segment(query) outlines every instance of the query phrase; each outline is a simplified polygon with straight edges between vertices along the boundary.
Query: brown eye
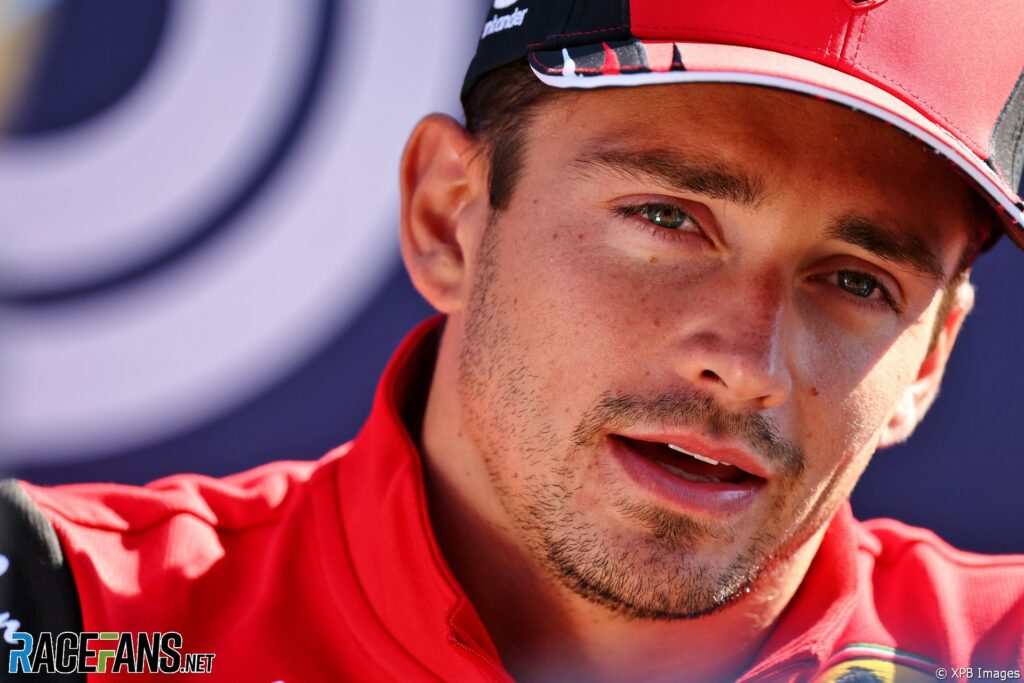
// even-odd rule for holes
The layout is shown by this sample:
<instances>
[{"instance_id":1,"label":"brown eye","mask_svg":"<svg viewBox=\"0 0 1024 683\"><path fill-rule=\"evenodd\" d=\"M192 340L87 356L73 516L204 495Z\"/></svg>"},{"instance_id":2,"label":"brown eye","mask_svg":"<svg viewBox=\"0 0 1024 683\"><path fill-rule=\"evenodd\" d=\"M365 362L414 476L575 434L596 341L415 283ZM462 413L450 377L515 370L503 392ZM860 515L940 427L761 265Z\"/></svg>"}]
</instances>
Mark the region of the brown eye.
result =
<instances>
[{"instance_id":1,"label":"brown eye","mask_svg":"<svg viewBox=\"0 0 1024 683\"><path fill-rule=\"evenodd\" d=\"M866 274L853 271L838 271L837 276L837 282L840 287L849 292L857 296L864 298L870 297L879 287L879 283L877 279Z\"/></svg>"},{"instance_id":2,"label":"brown eye","mask_svg":"<svg viewBox=\"0 0 1024 683\"><path fill-rule=\"evenodd\" d=\"M641 215L651 222L659 226L671 229L678 229L690 217L678 207L666 204L651 204L644 207Z\"/></svg>"}]
</instances>

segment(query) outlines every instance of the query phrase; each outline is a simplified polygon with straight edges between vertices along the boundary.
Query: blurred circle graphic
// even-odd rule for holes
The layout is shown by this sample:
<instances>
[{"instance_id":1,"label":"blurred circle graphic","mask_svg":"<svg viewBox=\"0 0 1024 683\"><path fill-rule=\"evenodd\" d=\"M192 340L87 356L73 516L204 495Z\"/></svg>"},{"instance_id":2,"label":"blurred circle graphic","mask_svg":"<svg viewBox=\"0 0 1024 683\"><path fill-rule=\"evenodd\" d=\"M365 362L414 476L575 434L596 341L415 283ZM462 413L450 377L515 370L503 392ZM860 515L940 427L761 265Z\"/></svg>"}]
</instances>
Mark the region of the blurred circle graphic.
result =
<instances>
[{"instance_id":1,"label":"blurred circle graphic","mask_svg":"<svg viewBox=\"0 0 1024 683\"><path fill-rule=\"evenodd\" d=\"M23 103L0 144L0 298L3 305L0 342L0 441L8 458L34 464L75 453L133 447L167 437L220 415L284 377L314 353L373 297L397 257L397 167L405 138L417 119L430 110L453 108L465 56L452 49L423 48L425 35L436 46L473 42L477 19L455 0L411 4L396 0L360 4L330 0L153 0L80 0L51 7L47 41Z\"/></svg>"}]
</instances>

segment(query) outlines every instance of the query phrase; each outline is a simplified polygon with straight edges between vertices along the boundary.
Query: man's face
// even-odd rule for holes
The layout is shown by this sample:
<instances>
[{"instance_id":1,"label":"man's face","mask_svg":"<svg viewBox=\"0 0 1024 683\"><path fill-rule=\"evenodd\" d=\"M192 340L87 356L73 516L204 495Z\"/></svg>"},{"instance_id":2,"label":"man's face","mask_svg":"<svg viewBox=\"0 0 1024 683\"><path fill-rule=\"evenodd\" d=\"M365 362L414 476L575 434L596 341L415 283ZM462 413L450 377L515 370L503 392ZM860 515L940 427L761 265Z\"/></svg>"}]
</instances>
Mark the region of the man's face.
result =
<instances>
[{"instance_id":1,"label":"man's face","mask_svg":"<svg viewBox=\"0 0 1024 683\"><path fill-rule=\"evenodd\" d=\"M480 452L510 531L540 564L576 592L627 615L668 618L707 614L743 594L766 566L783 561L824 524L847 497L906 392L922 372L941 292L965 248L971 215L967 191L942 161L893 129L846 110L801 96L738 86L680 86L603 90L544 104L529 134L518 182L507 208L495 215L469 265L473 283L462 324L458 383L469 439Z\"/></svg>"}]
</instances>

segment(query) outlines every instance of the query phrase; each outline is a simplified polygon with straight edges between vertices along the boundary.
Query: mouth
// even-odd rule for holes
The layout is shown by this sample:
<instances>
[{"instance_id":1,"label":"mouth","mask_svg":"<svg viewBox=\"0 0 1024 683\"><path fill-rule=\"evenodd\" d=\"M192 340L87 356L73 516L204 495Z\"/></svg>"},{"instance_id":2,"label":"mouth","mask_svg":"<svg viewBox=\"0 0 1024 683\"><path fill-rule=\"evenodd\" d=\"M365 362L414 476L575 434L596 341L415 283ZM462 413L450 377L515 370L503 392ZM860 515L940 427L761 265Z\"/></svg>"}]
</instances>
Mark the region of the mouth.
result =
<instances>
[{"instance_id":1,"label":"mouth","mask_svg":"<svg viewBox=\"0 0 1024 683\"><path fill-rule=\"evenodd\" d=\"M696 448L686 448L675 443L641 439L614 433L605 439L612 455L629 479L647 494L656 498L663 504L688 512L717 518L735 515L749 507L762 491L767 481L757 466L744 461L746 467L759 470L757 474L726 460L730 454L713 453L717 458Z\"/></svg>"},{"instance_id":2,"label":"mouth","mask_svg":"<svg viewBox=\"0 0 1024 683\"><path fill-rule=\"evenodd\" d=\"M692 482L701 483L740 483L755 476L737 466L689 451L675 444L641 440L619 436L625 445L664 468L671 473Z\"/></svg>"}]
</instances>

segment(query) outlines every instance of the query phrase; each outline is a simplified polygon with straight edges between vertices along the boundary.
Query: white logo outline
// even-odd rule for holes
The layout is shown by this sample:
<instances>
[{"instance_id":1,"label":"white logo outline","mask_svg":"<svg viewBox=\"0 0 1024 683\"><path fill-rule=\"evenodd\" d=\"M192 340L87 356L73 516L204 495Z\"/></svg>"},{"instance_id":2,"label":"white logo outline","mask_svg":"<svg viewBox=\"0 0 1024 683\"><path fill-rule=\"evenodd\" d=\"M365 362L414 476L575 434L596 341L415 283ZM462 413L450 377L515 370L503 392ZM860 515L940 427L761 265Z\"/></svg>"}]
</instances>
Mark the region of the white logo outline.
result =
<instances>
[{"instance_id":1,"label":"white logo outline","mask_svg":"<svg viewBox=\"0 0 1024 683\"><path fill-rule=\"evenodd\" d=\"M485 23L481 37L483 39L491 35L513 28L522 26L529 9L517 9L510 13L495 16Z\"/></svg>"}]
</instances>

